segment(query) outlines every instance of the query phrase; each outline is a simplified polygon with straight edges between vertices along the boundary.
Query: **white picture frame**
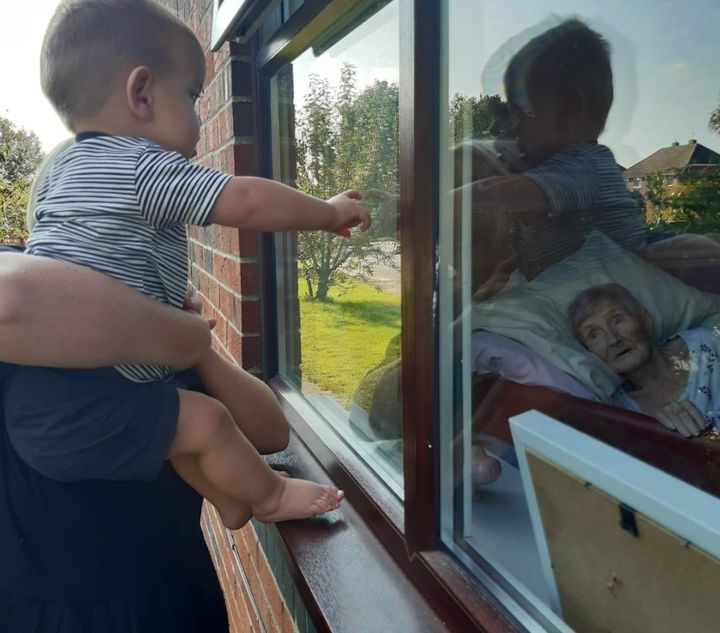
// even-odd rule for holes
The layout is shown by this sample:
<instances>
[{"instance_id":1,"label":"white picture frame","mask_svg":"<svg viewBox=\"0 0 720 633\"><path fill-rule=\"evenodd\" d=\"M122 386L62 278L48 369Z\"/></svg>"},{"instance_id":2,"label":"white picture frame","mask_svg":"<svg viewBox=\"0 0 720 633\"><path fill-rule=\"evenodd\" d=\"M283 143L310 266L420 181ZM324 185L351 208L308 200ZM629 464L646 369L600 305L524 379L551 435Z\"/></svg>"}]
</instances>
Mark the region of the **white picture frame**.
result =
<instances>
[{"instance_id":1,"label":"white picture frame","mask_svg":"<svg viewBox=\"0 0 720 633\"><path fill-rule=\"evenodd\" d=\"M553 610L562 617L558 591L552 568L551 559L527 456L528 451L625 504L676 535L720 560L720 503L717 498L663 471L535 410L510 418L510 425L527 503Z\"/></svg>"}]
</instances>

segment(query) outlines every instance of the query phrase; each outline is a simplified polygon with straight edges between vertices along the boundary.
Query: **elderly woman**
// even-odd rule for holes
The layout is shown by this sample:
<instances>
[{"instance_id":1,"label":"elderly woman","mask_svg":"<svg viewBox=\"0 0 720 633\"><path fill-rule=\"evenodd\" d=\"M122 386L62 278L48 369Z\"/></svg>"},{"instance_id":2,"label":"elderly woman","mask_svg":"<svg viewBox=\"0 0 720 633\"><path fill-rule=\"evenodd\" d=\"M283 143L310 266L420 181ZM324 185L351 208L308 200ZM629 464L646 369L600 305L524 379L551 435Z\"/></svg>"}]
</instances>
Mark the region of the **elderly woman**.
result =
<instances>
[{"instance_id":1,"label":"elderly woman","mask_svg":"<svg viewBox=\"0 0 720 633\"><path fill-rule=\"evenodd\" d=\"M720 411L717 404L720 399L720 339L714 329L697 328L681 332L667 341L657 344L652 339L653 323L650 315L623 285L612 283L592 287L579 294L568 309L570 325L574 334L587 349L605 362L616 373L625 381L615 394L618 405L652 416L667 428L676 430L685 437L695 436L705 429L720 427Z\"/></svg>"}]
</instances>

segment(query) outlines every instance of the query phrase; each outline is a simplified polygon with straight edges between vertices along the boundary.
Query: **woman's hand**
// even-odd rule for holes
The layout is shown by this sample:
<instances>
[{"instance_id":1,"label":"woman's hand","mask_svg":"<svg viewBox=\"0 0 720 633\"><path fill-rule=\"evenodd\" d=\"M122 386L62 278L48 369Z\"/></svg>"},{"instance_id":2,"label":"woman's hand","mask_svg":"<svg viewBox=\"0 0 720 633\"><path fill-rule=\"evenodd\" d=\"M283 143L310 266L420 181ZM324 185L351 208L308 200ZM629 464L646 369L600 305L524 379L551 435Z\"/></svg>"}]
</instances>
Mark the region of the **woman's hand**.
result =
<instances>
[{"instance_id":1,"label":"woman's hand","mask_svg":"<svg viewBox=\"0 0 720 633\"><path fill-rule=\"evenodd\" d=\"M700 434L706 428L706 421L701 413L694 404L687 400L683 400L664 405L657 410L655 416L660 423L667 428L678 432L684 437L694 437Z\"/></svg>"}]
</instances>

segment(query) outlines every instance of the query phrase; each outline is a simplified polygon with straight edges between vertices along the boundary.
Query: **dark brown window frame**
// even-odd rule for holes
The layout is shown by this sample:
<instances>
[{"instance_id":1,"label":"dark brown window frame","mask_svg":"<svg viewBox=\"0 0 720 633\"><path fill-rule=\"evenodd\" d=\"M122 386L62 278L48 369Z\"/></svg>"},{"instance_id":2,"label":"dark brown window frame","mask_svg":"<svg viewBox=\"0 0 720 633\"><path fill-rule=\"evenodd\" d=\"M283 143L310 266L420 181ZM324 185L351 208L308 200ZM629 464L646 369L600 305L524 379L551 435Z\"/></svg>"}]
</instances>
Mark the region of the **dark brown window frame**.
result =
<instances>
[{"instance_id":1,"label":"dark brown window frame","mask_svg":"<svg viewBox=\"0 0 720 633\"><path fill-rule=\"evenodd\" d=\"M362 573L362 582L382 586L395 564L422 599L409 592L402 606L396 602L398 631L504 632L522 630L519 624L498 602L440 543L436 420L438 405L435 362L437 343L437 311L434 257L437 229L439 139L437 125L439 119L440 3L423 0L400 0L403 14L411 16L400 35L400 200L402 323L402 392L415 394L403 400L405 501L403 505L344 441L322 440L302 414L302 396L277 374L277 329L272 236L264 236L260 255L263 263L263 328L266 375L291 423L295 440L280 461L294 475L318 477L317 464L346 492L348 502L390 556L384 561L358 529L356 552L332 546L333 528L319 521L277 524L277 533L287 548L289 567L318 631L348 630L375 631L359 599L357 619L333 621L334 610L325 602L329 589L313 583L317 570L303 569L301 552L324 537L321 578L327 586L327 579L346 575L341 565ZM259 168L261 175L270 176L269 77L311 45L314 39L362 1L307 0L254 56ZM435 613L443 623L426 616L422 629L413 627L411 614ZM343 596L345 616L353 596ZM371 548L374 555L366 557L362 543Z\"/></svg>"}]
</instances>

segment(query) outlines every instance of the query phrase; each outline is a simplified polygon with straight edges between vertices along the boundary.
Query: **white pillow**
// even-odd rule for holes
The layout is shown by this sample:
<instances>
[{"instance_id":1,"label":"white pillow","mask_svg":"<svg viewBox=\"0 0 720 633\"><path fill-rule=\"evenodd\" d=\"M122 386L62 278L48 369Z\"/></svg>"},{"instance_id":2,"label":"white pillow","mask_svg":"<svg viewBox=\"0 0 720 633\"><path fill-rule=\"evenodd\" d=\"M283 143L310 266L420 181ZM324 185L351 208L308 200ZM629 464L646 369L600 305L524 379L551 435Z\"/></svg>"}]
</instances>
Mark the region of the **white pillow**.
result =
<instances>
[{"instance_id":1,"label":"white pillow","mask_svg":"<svg viewBox=\"0 0 720 633\"><path fill-rule=\"evenodd\" d=\"M584 384L602 399L608 400L621 380L600 359L586 351L571 333L567 319L567 307L581 291L595 285L613 282L620 283L632 293L653 318L656 341L662 341L682 330L696 326L719 307L719 298L691 287L623 249L602 233L594 230L577 251L544 271L531 281L522 283L498 296L472 307L472 330L486 330L520 342Z\"/></svg>"}]
</instances>

